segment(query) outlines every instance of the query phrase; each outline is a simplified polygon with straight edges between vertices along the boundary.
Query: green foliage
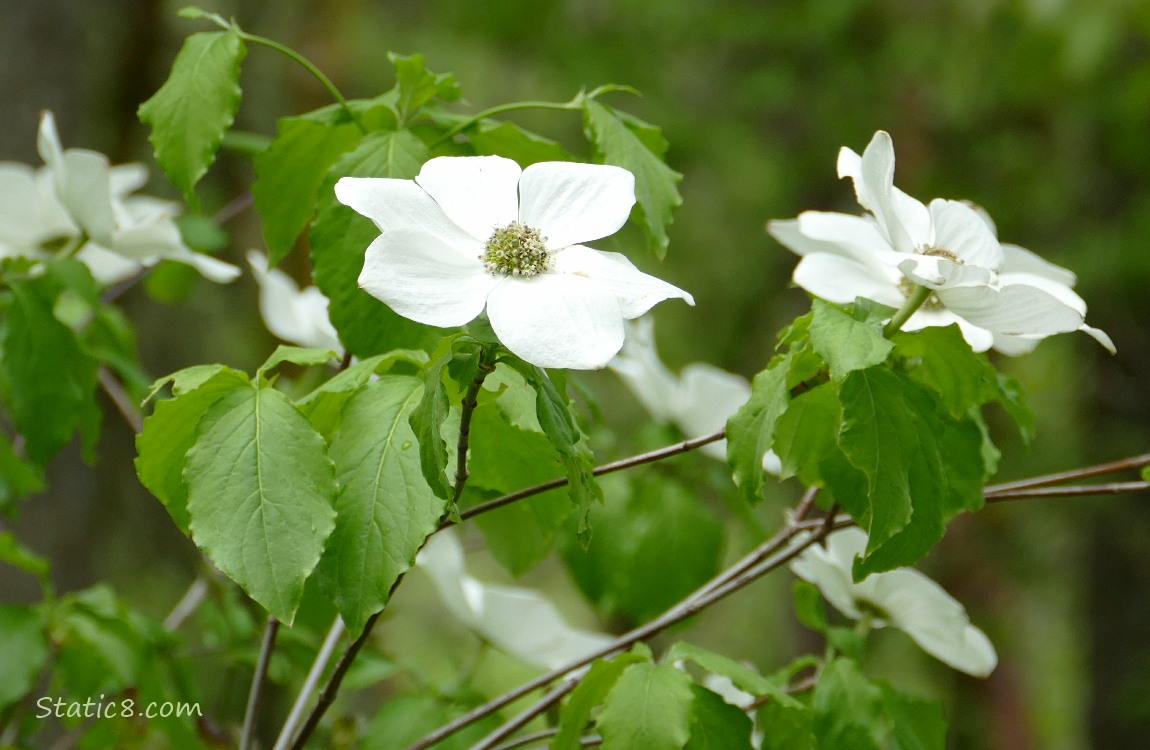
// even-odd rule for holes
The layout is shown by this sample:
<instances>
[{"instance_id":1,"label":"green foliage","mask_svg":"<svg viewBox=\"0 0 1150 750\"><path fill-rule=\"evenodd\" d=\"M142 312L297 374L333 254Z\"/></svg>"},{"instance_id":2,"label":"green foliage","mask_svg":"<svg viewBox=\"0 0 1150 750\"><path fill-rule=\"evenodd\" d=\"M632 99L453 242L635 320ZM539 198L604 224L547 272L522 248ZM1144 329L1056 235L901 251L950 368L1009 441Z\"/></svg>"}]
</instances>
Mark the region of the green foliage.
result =
<instances>
[{"instance_id":1,"label":"green foliage","mask_svg":"<svg viewBox=\"0 0 1150 750\"><path fill-rule=\"evenodd\" d=\"M608 660L599 660L594 662L572 693L560 714L558 735L552 740L551 750L575 750L581 747L580 738L590 720L593 708L602 704L625 670L634 664L647 662L645 658L635 653L621 653Z\"/></svg>"},{"instance_id":2,"label":"green foliage","mask_svg":"<svg viewBox=\"0 0 1150 750\"><path fill-rule=\"evenodd\" d=\"M170 76L162 87L138 109L141 121L152 128L150 136L157 162L193 207L199 205L193 189L212 163L225 133L232 123L241 98L238 74L247 48L236 29L216 32L199 32L188 37L174 62Z\"/></svg>"},{"instance_id":3,"label":"green foliage","mask_svg":"<svg viewBox=\"0 0 1150 750\"><path fill-rule=\"evenodd\" d=\"M609 692L596 724L603 738L602 747L606 750L629 750L633 748L647 748L651 750L681 750L690 739L691 709L694 697L690 676L669 665L657 666L648 662L640 662L627 667Z\"/></svg>"},{"instance_id":4,"label":"green foliage","mask_svg":"<svg viewBox=\"0 0 1150 750\"><path fill-rule=\"evenodd\" d=\"M416 437L409 424L409 417L422 395L422 381L411 376L385 376L360 390L346 405L346 417L329 453L335 465L339 493L335 500L336 523L317 571L322 588L337 606L351 634L358 634L369 616L381 610L388 601L392 585L413 564L415 555L428 535L436 529L446 503L432 492L422 476Z\"/></svg>"},{"instance_id":5,"label":"green foliage","mask_svg":"<svg viewBox=\"0 0 1150 750\"><path fill-rule=\"evenodd\" d=\"M752 750L751 737L753 726L750 717L741 709L728 703L718 695L698 685L690 685L693 696L689 730L690 738L685 746L686 750Z\"/></svg>"},{"instance_id":6,"label":"green foliage","mask_svg":"<svg viewBox=\"0 0 1150 750\"><path fill-rule=\"evenodd\" d=\"M389 52L388 58L396 69L396 87L398 94L397 107L401 120L407 121L426 104L434 99L445 101L452 101L458 99L461 93L453 74L435 74L427 70L424 57L418 54L407 56Z\"/></svg>"},{"instance_id":7,"label":"green foliage","mask_svg":"<svg viewBox=\"0 0 1150 750\"><path fill-rule=\"evenodd\" d=\"M814 585L806 581L799 579L793 583L793 602L796 616L802 624L816 632L825 632L828 626L826 613L821 594Z\"/></svg>"},{"instance_id":8,"label":"green foliage","mask_svg":"<svg viewBox=\"0 0 1150 750\"><path fill-rule=\"evenodd\" d=\"M890 341L883 337L881 323L859 321L841 309L815 298L812 302L813 316L809 327L810 343L815 352L830 365L830 376L837 381L842 380L850 372L881 364L894 347Z\"/></svg>"},{"instance_id":9,"label":"green foliage","mask_svg":"<svg viewBox=\"0 0 1150 750\"><path fill-rule=\"evenodd\" d=\"M785 691L785 674L782 680L764 677L750 667L723 655L680 640L668 650L665 660L670 663L681 661L692 661L708 672L728 679L738 689L749 693L757 697L768 696L774 701L786 706L802 705Z\"/></svg>"},{"instance_id":10,"label":"green foliage","mask_svg":"<svg viewBox=\"0 0 1150 750\"><path fill-rule=\"evenodd\" d=\"M15 605L0 605L0 655L0 663L4 663L4 669L0 671L0 710L20 700L33 689L38 676L49 655L49 645L42 616L31 608Z\"/></svg>"},{"instance_id":11,"label":"green foliage","mask_svg":"<svg viewBox=\"0 0 1150 750\"><path fill-rule=\"evenodd\" d=\"M734 481L748 499L754 502L761 500L764 481L761 457L773 446L777 422L788 407L790 399L787 377L792 358L788 355L777 357L752 380L752 398L727 422L728 448L728 460L734 472Z\"/></svg>"},{"instance_id":12,"label":"green foliage","mask_svg":"<svg viewBox=\"0 0 1150 750\"><path fill-rule=\"evenodd\" d=\"M447 477L448 451L443 435L443 426L449 415L450 405L443 379L445 369L453 354L452 346L454 339L449 338L443 340L432 356L424 375L424 387L420 402L410 417L410 424L418 441L423 475L428 485L436 495L446 500L452 499L452 487Z\"/></svg>"},{"instance_id":13,"label":"green foliage","mask_svg":"<svg viewBox=\"0 0 1150 750\"><path fill-rule=\"evenodd\" d=\"M568 569L585 595L609 616L624 616L633 622L645 621L663 611L709 579L718 571L724 539L722 524L712 511L702 504L694 491L680 483L656 474L635 477L630 483L619 479L608 485L614 489L608 501L591 509L589 520L594 532L586 548L576 542L569 542L562 550Z\"/></svg>"},{"instance_id":14,"label":"green foliage","mask_svg":"<svg viewBox=\"0 0 1150 750\"><path fill-rule=\"evenodd\" d=\"M638 220L648 237L650 249L660 258L665 256L669 241L667 230L672 220L672 213L682 202L677 186L683 176L666 165L662 158L666 148L666 142L656 128L634 117L624 115L592 98L584 98L584 128L587 138L594 145L596 153L603 162L627 169L634 174Z\"/></svg>"},{"instance_id":15,"label":"green foliage","mask_svg":"<svg viewBox=\"0 0 1150 750\"><path fill-rule=\"evenodd\" d=\"M55 316L56 300L66 288L54 275L46 275L33 280L13 281L9 284L11 299L0 345L0 373L14 426L24 438L28 457L42 466L68 443L76 429L93 426L90 417L95 411L94 394L97 381L97 362L88 352L74 330ZM17 471L13 480L18 488L35 486L33 476L26 471Z\"/></svg>"},{"instance_id":16,"label":"green foliage","mask_svg":"<svg viewBox=\"0 0 1150 750\"><path fill-rule=\"evenodd\" d=\"M184 474L188 489L187 509L193 538L218 567L281 621L290 624L302 597L304 582L320 559L324 543L334 527L332 500L336 493L333 466L322 438L285 395L270 388L237 388L208 409L201 420L195 445L188 451Z\"/></svg>"}]
</instances>

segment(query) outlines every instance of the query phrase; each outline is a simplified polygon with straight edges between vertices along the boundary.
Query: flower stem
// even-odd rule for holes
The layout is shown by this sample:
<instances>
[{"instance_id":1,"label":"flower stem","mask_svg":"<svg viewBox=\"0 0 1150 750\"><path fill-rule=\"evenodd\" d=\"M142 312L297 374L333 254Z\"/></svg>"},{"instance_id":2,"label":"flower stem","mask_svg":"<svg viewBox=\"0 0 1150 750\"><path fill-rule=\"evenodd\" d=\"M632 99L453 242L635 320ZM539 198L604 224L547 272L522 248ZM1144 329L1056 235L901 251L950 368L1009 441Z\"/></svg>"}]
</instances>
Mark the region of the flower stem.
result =
<instances>
[{"instance_id":1,"label":"flower stem","mask_svg":"<svg viewBox=\"0 0 1150 750\"><path fill-rule=\"evenodd\" d=\"M884 336L889 337L900 330L905 323L929 298L934 290L921 285L914 285L907 299L883 329Z\"/></svg>"},{"instance_id":2,"label":"flower stem","mask_svg":"<svg viewBox=\"0 0 1150 750\"><path fill-rule=\"evenodd\" d=\"M430 145L431 150L449 141L457 134L471 127L487 118L508 112L532 109L557 110L579 110L582 105L582 94L565 103L540 101L526 101L500 105L484 110L451 128Z\"/></svg>"}]
</instances>

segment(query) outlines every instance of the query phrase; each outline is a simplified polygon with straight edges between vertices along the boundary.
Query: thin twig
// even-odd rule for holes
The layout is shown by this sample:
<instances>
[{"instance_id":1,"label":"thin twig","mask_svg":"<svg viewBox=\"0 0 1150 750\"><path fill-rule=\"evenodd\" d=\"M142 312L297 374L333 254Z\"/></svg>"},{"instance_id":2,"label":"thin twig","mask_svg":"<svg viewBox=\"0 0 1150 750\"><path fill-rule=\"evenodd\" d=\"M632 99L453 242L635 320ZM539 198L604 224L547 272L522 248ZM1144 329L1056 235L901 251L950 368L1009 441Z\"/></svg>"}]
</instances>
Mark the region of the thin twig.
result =
<instances>
[{"instance_id":1,"label":"thin twig","mask_svg":"<svg viewBox=\"0 0 1150 750\"><path fill-rule=\"evenodd\" d=\"M1014 489L1005 489L992 492L988 489L985 494L987 502L999 502L1013 500L1050 497L1065 497L1110 494L1144 491L1150 489L1150 481L1138 480L1134 481L1055 487L1042 486Z\"/></svg>"},{"instance_id":2,"label":"thin twig","mask_svg":"<svg viewBox=\"0 0 1150 750\"><path fill-rule=\"evenodd\" d=\"M208 590L208 583L202 576L198 576L191 584L184 595L174 607L164 621L163 626L166 631L176 631L190 615L196 610L206 597Z\"/></svg>"},{"instance_id":3,"label":"thin twig","mask_svg":"<svg viewBox=\"0 0 1150 750\"><path fill-rule=\"evenodd\" d=\"M259 656L253 677L245 713L241 736L240 750L250 750L253 745L257 718L264 691L268 669L280 625L279 621L270 614L267 619Z\"/></svg>"},{"instance_id":4,"label":"thin twig","mask_svg":"<svg viewBox=\"0 0 1150 750\"><path fill-rule=\"evenodd\" d=\"M325 670L345 629L342 618L337 615L331 626L306 678L298 696L274 746L274 750L284 750L292 740L308 703L314 694L320 678Z\"/></svg>"},{"instance_id":5,"label":"thin twig","mask_svg":"<svg viewBox=\"0 0 1150 750\"><path fill-rule=\"evenodd\" d=\"M490 733L479 742L472 746L471 750L491 750L499 743L559 702L562 698L573 690L578 684L578 680L569 680L554 688L544 695L538 702Z\"/></svg>"},{"instance_id":6,"label":"thin twig","mask_svg":"<svg viewBox=\"0 0 1150 750\"><path fill-rule=\"evenodd\" d=\"M143 419L138 409L126 392L122 385L107 366L101 365L98 372L98 379L101 386L132 430L138 435L143 429Z\"/></svg>"},{"instance_id":7,"label":"thin twig","mask_svg":"<svg viewBox=\"0 0 1150 750\"><path fill-rule=\"evenodd\" d=\"M987 486L984 491L988 496L1011 490L1044 486L1116 472L1141 468L1150 464L1150 452L1106 463L1055 473L1027 479Z\"/></svg>"},{"instance_id":8,"label":"thin twig","mask_svg":"<svg viewBox=\"0 0 1150 750\"><path fill-rule=\"evenodd\" d=\"M592 471L593 475L598 476L656 461L693 450L702 446L725 438L725 429L712 434L680 442L676 444L595 467ZM567 485L570 481L565 477L560 477L494 499L472 507L460 513L461 520L466 520L532 496ZM455 525L452 521L445 519L440 525L440 529Z\"/></svg>"}]
</instances>

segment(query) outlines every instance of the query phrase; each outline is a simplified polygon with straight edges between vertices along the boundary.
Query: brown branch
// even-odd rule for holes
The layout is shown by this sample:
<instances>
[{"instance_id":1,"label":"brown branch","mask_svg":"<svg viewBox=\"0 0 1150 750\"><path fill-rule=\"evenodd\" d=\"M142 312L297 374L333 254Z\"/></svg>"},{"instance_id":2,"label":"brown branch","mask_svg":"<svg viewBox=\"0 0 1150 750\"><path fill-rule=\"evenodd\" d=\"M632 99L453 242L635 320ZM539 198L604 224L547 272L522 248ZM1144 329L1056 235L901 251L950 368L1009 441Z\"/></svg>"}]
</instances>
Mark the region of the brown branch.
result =
<instances>
[{"instance_id":1,"label":"brown branch","mask_svg":"<svg viewBox=\"0 0 1150 750\"><path fill-rule=\"evenodd\" d=\"M578 679L572 679L552 689L535 704L522 712L517 716L494 730L469 750L492 750L497 744L517 731L541 714L548 710L578 685Z\"/></svg>"},{"instance_id":2,"label":"brown branch","mask_svg":"<svg viewBox=\"0 0 1150 750\"><path fill-rule=\"evenodd\" d=\"M1075 485L1059 487L1034 486L1015 489L1003 489L993 492L989 489L984 493L986 498L987 502L1000 502L1014 500L1053 497L1066 497L1111 494L1117 494L1150 490L1150 481L1139 480L1133 481L1083 485Z\"/></svg>"},{"instance_id":3,"label":"brown branch","mask_svg":"<svg viewBox=\"0 0 1150 750\"><path fill-rule=\"evenodd\" d=\"M1141 468L1150 464L1150 453L1146 453L1119 460L1027 479L987 486L984 490L988 496L1012 490L1044 486L1116 472Z\"/></svg>"},{"instance_id":4,"label":"brown branch","mask_svg":"<svg viewBox=\"0 0 1150 750\"><path fill-rule=\"evenodd\" d=\"M135 434L140 434L143 429L143 419L138 409L119 381L107 366L101 365L98 371L98 379L102 388L112 401L118 411Z\"/></svg>"}]
</instances>

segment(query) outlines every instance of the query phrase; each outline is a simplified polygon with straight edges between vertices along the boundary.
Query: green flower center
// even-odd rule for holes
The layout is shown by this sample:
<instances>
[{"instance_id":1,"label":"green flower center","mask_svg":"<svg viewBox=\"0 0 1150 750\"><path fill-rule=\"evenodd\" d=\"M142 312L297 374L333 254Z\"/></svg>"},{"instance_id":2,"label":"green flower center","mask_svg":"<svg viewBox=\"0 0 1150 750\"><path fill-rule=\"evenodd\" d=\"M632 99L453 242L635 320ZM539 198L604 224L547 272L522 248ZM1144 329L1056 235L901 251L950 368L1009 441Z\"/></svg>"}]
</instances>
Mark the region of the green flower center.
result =
<instances>
[{"instance_id":1,"label":"green flower center","mask_svg":"<svg viewBox=\"0 0 1150 750\"><path fill-rule=\"evenodd\" d=\"M518 222L513 222L507 226L495 229L485 244L483 253L479 258L484 264L485 269L494 276L512 276L528 278L547 271L551 268L552 258L546 246L546 240L537 229L523 225Z\"/></svg>"}]
</instances>

